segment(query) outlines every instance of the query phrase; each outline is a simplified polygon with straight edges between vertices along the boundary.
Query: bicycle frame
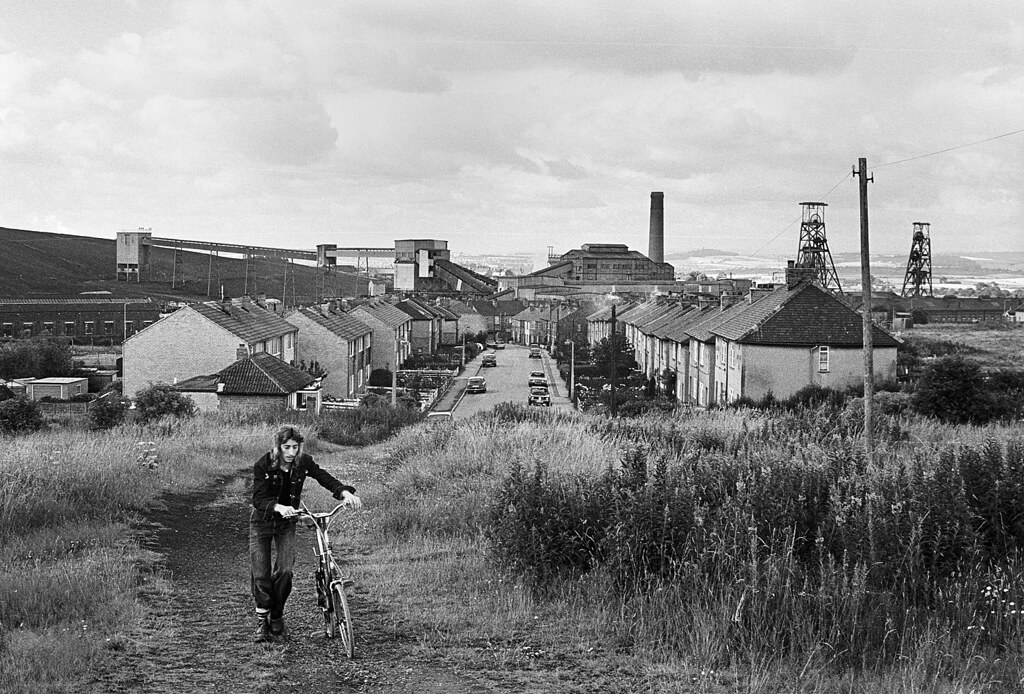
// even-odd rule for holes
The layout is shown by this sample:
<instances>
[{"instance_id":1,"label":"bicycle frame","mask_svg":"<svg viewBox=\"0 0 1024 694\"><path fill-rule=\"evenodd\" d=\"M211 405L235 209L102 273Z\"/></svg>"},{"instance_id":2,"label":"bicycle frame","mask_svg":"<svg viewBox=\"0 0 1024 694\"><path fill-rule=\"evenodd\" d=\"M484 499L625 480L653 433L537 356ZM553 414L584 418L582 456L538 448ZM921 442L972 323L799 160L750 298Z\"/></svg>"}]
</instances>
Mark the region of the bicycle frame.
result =
<instances>
[{"instance_id":1,"label":"bicycle frame","mask_svg":"<svg viewBox=\"0 0 1024 694\"><path fill-rule=\"evenodd\" d=\"M325 570L329 576L332 576L332 586L335 580L341 580L335 575L339 572L334 570L337 566L332 553L332 546L329 534L329 528L337 513L344 507L343 502L330 511L323 513L313 513L302 503L301 508L301 513L312 521L316 532L317 548L313 551L319 560L321 568Z\"/></svg>"},{"instance_id":2,"label":"bicycle frame","mask_svg":"<svg viewBox=\"0 0 1024 694\"><path fill-rule=\"evenodd\" d=\"M333 556L332 545L329 532L332 521L345 504L341 503L329 512L321 513L313 513L301 503L300 514L305 516L311 521L316 532L317 546L314 552L318 559L318 568L315 574L319 605L324 614L327 637L340 636L347 656L353 657L352 627L350 614L344 590L352 584L343 578L339 567Z\"/></svg>"}]
</instances>

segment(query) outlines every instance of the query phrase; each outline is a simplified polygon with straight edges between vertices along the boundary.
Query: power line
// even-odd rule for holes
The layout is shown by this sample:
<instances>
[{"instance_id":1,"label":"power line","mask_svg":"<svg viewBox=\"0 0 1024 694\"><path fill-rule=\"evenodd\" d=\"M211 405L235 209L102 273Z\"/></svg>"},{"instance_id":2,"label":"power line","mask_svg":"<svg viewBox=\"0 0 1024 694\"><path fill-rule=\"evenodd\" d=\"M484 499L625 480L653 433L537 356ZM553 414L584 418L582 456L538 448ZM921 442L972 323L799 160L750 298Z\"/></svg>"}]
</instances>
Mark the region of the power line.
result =
<instances>
[{"instance_id":1,"label":"power line","mask_svg":"<svg viewBox=\"0 0 1024 694\"><path fill-rule=\"evenodd\" d=\"M877 169L904 163L961 149L1019 134L1024 133L1024 129L1019 129L1014 131L976 141L963 144L924 154L878 165L871 168Z\"/></svg>"}]
</instances>

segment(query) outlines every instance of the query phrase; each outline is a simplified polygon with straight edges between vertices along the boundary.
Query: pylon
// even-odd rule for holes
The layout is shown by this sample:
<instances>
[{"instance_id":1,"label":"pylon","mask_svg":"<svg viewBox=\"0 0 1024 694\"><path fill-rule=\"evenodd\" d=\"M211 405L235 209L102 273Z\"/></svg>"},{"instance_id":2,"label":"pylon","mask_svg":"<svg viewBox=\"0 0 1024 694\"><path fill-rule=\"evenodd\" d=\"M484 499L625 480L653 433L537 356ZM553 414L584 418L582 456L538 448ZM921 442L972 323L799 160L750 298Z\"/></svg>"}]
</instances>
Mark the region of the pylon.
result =
<instances>
[{"instance_id":1,"label":"pylon","mask_svg":"<svg viewBox=\"0 0 1024 694\"><path fill-rule=\"evenodd\" d=\"M826 290L832 290L842 293L840 283L828 245L824 220L824 209L828 204L821 202L804 202L800 203L803 208L800 235L799 250L795 266L815 269L815 280Z\"/></svg>"},{"instance_id":2,"label":"pylon","mask_svg":"<svg viewBox=\"0 0 1024 694\"><path fill-rule=\"evenodd\" d=\"M933 296L932 280L932 266L930 246L930 223L920 222L913 222L913 230L912 245L908 259L906 272L901 294L904 297Z\"/></svg>"}]
</instances>

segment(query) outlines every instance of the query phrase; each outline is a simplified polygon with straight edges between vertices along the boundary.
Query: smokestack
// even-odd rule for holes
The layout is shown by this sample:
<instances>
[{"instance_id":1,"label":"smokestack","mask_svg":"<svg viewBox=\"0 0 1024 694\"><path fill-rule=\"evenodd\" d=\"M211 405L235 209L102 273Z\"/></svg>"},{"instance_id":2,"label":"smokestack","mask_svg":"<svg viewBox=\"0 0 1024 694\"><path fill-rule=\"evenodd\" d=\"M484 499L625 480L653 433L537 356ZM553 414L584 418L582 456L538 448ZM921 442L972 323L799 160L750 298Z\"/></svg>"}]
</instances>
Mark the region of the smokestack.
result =
<instances>
[{"instance_id":1,"label":"smokestack","mask_svg":"<svg viewBox=\"0 0 1024 694\"><path fill-rule=\"evenodd\" d=\"M651 199L650 223L649 242L649 249L648 256L653 262L664 263L664 209L663 205L664 197L664 192L651 192Z\"/></svg>"}]
</instances>

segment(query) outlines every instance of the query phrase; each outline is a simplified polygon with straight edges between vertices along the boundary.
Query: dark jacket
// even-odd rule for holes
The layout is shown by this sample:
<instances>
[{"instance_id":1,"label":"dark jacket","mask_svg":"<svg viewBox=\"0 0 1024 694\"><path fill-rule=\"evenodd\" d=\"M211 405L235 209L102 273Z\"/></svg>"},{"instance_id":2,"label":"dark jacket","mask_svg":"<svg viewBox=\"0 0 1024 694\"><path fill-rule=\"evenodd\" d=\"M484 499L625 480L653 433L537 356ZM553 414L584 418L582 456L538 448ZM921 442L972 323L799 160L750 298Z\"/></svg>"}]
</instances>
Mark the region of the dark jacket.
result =
<instances>
[{"instance_id":1,"label":"dark jacket","mask_svg":"<svg viewBox=\"0 0 1024 694\"><path fill-rule=\"evenodd\" d=\"M256 512L253 516L254 520L272 520L279 517L273 510L274 505L279 502L281 491L286 479L290 473L291 483L290 506L299 508L303 485L307 477L311 477L338 499L343 491L355 492L355 488L341 482L317 465L312 457L303 453L299 455L293 464L289 473L282 470L275 462L272 453L268 452L259 459L254 466L254 477L252 503Z\"/></svg>"}]
</instances>

